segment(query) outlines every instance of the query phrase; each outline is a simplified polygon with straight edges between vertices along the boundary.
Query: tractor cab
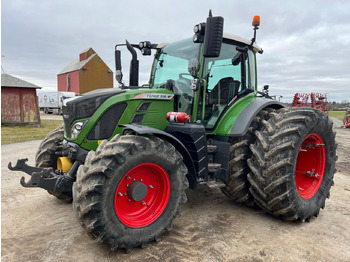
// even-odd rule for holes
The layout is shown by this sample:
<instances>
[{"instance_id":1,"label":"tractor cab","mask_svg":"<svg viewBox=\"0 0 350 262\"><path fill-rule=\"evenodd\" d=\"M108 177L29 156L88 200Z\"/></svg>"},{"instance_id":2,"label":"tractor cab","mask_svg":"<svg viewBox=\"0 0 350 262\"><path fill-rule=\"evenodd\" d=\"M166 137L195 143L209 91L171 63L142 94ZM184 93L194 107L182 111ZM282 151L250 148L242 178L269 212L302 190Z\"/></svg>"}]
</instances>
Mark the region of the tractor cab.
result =
<instances>
[{"instance_id":1,"label":"tractor cab","mask_svg":"<svg viewBox=\"0 0 350 262\"><path fill-rule=\"evenodd\" d=\"M212 129L216 124L227 107L231 106L234 102L245 95L256 91L256 74L255 53L262 50L255 45L254 48L249 48L248 41L231 35L225 34L224 36L219 57L201 57L201 52L202 44L195 43L190 39L168 44L156 54L151 72L150 83L150 88L164 88L174 92L174 110L177 112L185 112L200 122L208 129ZM191 88L192 84L193 76L185 71L189 63L194 59L198 61L203 61L196 77L199 81L198 91ZM194 103L196 97L199 104ZM196 117L192 114L197 111Z\"/></svg>"},{"instance_id":2,"label":"tractor cab","mask_svg":"<svg viewBox=\"0 0 350 262\"><path fill-rule=\"evenodd\" d=\"M151 49L157 50L155 56L148 85L152 89L165 89L174 93L174 112L187 113L195 123L200 123L208 130L213 130L217 125L224 114L236 101L250 93L256 94L257 90L256 62L255 53L262 53L262 49L255 44L255 34L251 41L229 34L223 34L223 18L209 16L206 23L200 23L194 27L195 34L193 39L188 39L168 44L152 44L148 41L141 42L137 45L126 44L133 57L130 66L130 87L123 87L120 58L120 51L116 48L116 78L123 88L137 88L132 86L138 86L138 63L135 48L139 49L143 55L151 55ZM254 30L258 28L258 24L253 22Z\"/></svg>"}]
</instances>

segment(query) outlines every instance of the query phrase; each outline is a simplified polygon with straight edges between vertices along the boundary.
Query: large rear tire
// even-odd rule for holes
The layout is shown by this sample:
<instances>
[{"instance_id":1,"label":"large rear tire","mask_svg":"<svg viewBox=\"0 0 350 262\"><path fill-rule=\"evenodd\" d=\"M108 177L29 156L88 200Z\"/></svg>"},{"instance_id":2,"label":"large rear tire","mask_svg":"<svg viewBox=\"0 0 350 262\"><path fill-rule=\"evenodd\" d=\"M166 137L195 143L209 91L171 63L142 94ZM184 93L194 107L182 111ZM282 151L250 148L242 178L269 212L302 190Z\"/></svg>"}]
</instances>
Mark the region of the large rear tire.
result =
<instances>
[{"instance_id":1,"label":"large rear tire","mask_svg":"<svg viewBox=\"0 0 350 262\"><path fill-rule=\"evenodd\" d=\"M226 187L222 188L222 192L229 197L235 202L240 204L244 204L248 206L254 206L254 199L252 195L249 190L250 186L247 176L250 171L247 161L251 156L252 154L250 149L250 145L255 143L255 132L261 129L261 120L267 120L269 116L268 112L270 112L274 109L267 109L261 111L253 120L245 136L241 137L236 137L230 138L230 146L229 169L228 168L229 175L229 179L226 185Z\"/></svg>"},{"instance_id":2,"label":"large rear tire","mask_svg":"<svg viewBox=\"0 0 350 262\"><path fill-rule=\"evenodd\" d=\"M118 135L109 141L103 141L95 151L90 151L83 166L78 167L77 180L73 187L73 193L74 197L73 204L75 211L80 222L90 236L110 246L113 251L118 248L125 248L128 253L134 247L139 246L144 247L148 242L159 239L164 230L171 230L173 219L180 216L180 205L186 202L187 198L184 191L189 185L186 177L187 171L181 156L170 143L153 136Z\"/></svg>"},{"instance_id":3,"label":"large rear tire","mask_svg":"<svg viewBox=\"0 0 350 262\"><path fill-rule=\"evenodd\" d=\"M39 167L52 167L55 171L57 168L57 161L58 155L55 154L55 144L58 142L62 142L64 138L64 128L65 127L61 126L54 130L49 133L42 141L36 153L35 160L36 166ZM55 196L59 199L65 200L69 202L72 200L72 194L70 193L53 193L49 191L47 192Z\"/></svg>"},{"instance_id":4,"label":"large rear tire","mask_svg":"<svg viewBox=\"0 0 350 262\"><path fill-rule=\"evenodd\" d=\"M289 108L280 110L275 113L270 113L270 119L262 122L263 128L256 133L257 141L251 146L252 156L248 161L251 172L247 177L251 185L250 190L255 200L256 204L269 213L286 220L298 220L305 221L319 214L320 208L324 208L326 199L330 194L330 189L333 184L333 179L335 171L336 149L335 134L332 129L332 123L323 112L310 108Z\"/></svg>"}]
</instances>

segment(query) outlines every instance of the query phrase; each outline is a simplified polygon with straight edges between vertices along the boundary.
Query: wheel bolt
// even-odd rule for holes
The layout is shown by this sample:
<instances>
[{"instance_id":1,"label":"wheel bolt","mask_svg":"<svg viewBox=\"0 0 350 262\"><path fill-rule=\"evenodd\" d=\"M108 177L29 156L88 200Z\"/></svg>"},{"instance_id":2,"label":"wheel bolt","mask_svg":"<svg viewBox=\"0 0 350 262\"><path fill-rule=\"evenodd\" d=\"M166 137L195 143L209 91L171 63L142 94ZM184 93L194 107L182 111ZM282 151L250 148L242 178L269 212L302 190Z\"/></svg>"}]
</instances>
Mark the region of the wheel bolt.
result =
<instances>
[{"instance_id":1,"label":"wheel bolt","mask_svg":"<svg viewBox=\"0 0 350 262\"><path fill-rule=\"evenodd\" d=\"M130 176L126 176L127 179L131 179Z\"/></svg>"},{"instance_id":2,"label":"wheel bolt","mask_svg":"<svg viewBox=\"0 0 350 262\"><path fill-rule=\"evenodd\" d=\"M136 181L135 177L134 179L133 177L133 181Z\"/></svg>"},{"instance_id":3,"label":"wheel bolt","mask_svg":"<svg viewBox=\"0 0 350 262\"><path fill-rule=\"evenodd\" d=\"M143 200L142 203L143 205L147 205L146 204Z\"/></svg>"},{"instance_id":4,"label":"wheel bolt","mask_svg":"<svg viewBox=\"0 0 350 262\"><path fill-rule=\"evenodd\" d=\"M118 194L119 196L123 196L123 195L120 191Z\"/></svg>"},{"instance_id":5,"label":"wheel bolt","mask_svg":"<svg viewBox=\"0 0 350 262\"><path fill-rule=\"evenodd\" d=\"M144 179L140 179L141 183L143 180Z\"/></svg>"},{"instance_id":6,"label":"wheel bolt","mask_svg":"<svg viewBox=\"0 0 350 262\"><path fill-rule=\"evenodd\" d=\"M152 189L154 187L152 185L148 185L150 186L148 187Z\"/></svg>"}]
</instances>

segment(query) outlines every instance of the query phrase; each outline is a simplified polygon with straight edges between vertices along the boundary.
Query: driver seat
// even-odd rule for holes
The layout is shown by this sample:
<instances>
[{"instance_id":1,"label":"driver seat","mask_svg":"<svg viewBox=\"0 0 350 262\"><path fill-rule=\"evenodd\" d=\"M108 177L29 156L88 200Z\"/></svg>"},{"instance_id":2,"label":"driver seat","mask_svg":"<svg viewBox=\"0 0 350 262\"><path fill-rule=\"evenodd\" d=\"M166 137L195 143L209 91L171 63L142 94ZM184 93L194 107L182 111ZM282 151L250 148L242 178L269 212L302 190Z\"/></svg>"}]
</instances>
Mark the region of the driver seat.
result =
<instances>
[{"instance_id":1,"label":"driver seat","mask_svg":"<svg viewBox=\"0 0 350 262\"><path fill-rule=\"evenodd\" d=\"M236 80L235 80L231 77L225 77L227 78L222 78L213 89L210 95L211 99L209 100L211 100L209 104L216 104L225 105L229 103L238 93L239 88L240 86L240 82Z\"/></svg>"}]
</instances>

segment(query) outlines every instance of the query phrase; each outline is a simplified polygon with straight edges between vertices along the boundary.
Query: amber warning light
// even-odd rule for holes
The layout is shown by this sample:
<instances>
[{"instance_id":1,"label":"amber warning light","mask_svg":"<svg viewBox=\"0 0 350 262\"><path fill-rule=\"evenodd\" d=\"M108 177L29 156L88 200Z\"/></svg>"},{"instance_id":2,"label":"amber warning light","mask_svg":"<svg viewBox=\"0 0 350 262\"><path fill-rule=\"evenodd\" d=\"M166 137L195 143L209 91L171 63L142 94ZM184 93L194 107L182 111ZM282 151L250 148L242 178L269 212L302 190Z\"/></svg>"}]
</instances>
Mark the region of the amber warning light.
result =
<instances>
[{"instance_id":1,"label":"amber warning light","mask_svg":"<svg viewBox=\"0 0 350 262\"><path fill-rule=\"evenodd\" d=\"M252 26L257 27L260 25L260 16L254 16L252 23Z\"/></svg>"},{"instance_id":2,"label":"amber warning light","mask_svg":"<svg viewBox=\"0 0 350 262\"><path fill-rule=\"evenodd\" d=\"M251 47L256 41L256 32L259 28L260 24L260 16L254 16L252 23L252 25L254 28L253 27L254 32L254 36L251 41Z\"/></svg>"}]
</instances>

